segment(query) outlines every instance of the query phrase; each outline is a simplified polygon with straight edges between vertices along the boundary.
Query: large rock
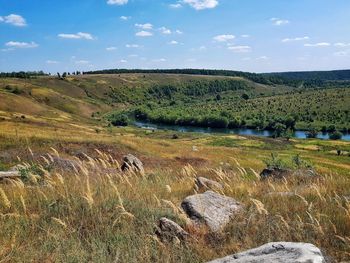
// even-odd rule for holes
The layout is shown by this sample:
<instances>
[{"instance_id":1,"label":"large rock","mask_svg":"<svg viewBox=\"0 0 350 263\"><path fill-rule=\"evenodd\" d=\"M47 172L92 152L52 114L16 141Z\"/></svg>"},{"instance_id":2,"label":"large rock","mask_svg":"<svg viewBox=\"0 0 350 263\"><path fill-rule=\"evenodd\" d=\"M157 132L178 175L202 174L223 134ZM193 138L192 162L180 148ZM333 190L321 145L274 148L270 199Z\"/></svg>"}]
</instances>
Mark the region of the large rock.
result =
<instances>
[{"instance_id":1,"label":"large rock","mask_svg":"<svg viewBox=\"0 0 350 263\"><path fill-rule=\"evenodd\" d=\"M223 189L223 186L219 183L215 181L203 177L199 177L195 179L195 183L199 190L219 190Z\"/></svg>"},{"instance_id":2,"label":"large rock","mask_svg":"<svg viewBox=\"0 0 350 263\"><path fill-rule=\"evenodd\" d=\"M260 247L236 254L220 259L215 260L207 263L322 263L326 262L319 248L311 244L307 243L278 242L277 242L266 244Z\"/></svg>"},{"instance_id":3,"label":"large rock","mask_svg":"<svg viewBox=\"0 0 350 263\"><path fill-rule=\"evenodd\" d=\"M129 155L124 156L123 161L123 163L121 167L122 171L124 171L129 170L129 169L137 172L144 173L144 169L143 164L138 158L131 154L127 154Z\"/></svg>"},{"instance_id":4,"label":"large rock","mask_svg":"<svg viewBox=\"0 0 350 263\"><path fill-rule=\"evenodd\" d=\"M238 212L242 209L242 205L238 202L235 199L218 194L212 191L207 191L206 193L193 195L188 197L183 201L181 205L183 209L190 218L196 223L203 223L207 225L212 232L217 232L223 229L229 222L232 216Z\"/></svg>"},{"instance_id":5,"label":"large rock","mask_svg":"<svg viewBox=\"0 0 350 263\"><path fill-rule=\"evenodd\" d=\"M158 225L156 229L156 234L160 239L162 241L172 241L177 238L182 241L186 240L189 236L189 234L180 226L176 223L164 217L159 220L159 221Z\"/></svg>"}]
</instances>

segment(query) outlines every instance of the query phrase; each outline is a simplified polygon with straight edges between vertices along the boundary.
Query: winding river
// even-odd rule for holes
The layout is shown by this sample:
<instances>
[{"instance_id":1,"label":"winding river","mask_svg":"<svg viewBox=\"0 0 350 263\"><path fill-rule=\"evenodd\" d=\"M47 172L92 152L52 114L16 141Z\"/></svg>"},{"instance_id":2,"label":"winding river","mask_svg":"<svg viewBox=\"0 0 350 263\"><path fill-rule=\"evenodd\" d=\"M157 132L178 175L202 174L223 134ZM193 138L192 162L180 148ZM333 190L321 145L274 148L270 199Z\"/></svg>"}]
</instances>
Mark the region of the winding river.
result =
<instances>
[{"instance_id":1,"label":"winding river","mask_svg":"<svg viewBox=\"0 0 350 263\"><path fill-rule=\"evenodd\" d=\"M205 133L209 134L210 133L216 133L233 134L240 135L257 136L270 137L274 134L272 131L243 128L239 129L212 128L205 128L189 126L172 125L160 124L155 124L146 122L138 121L134 121L134 125L140 128L156 130L171 130L179 132L188 132ZM305 139L307 138L306 133L308 132L300 130L296 130L292 135L294 138ZM329 133L322 133L320 132L316 138L323 139L329 139ZM343 135L341 140L350 141L350 133L343 134Z\"/></svg>"}]
</instances>

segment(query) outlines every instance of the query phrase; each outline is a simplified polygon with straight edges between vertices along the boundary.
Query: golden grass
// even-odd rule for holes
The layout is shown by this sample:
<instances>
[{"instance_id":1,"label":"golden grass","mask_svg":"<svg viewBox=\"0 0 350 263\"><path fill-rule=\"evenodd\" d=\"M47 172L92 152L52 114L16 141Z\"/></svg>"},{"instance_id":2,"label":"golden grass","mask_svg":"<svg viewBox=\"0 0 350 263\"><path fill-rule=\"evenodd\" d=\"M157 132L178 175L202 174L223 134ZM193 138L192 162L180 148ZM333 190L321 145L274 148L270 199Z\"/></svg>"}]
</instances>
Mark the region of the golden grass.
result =
<instances>
[{"instance_id":1,"label":"golden grass","mask_svg":"<svg viewBox=\"0 0 350 263\"><path fill-rule=\"evenodd\" d=\"M97 157L86 156L86 161L79 161L75 172L69 172L43 169L52 162L52 155L60 156L56 149L50 149L51 154L46 155L41 168L42 172L41 176L31 173L25 181L9 181L0 187L0 257L3 262L19 262L23 260L39 262L113 262L117 260L121 262L201 262L257 246L270 241L291 241L310 242L318 246L337 261L350 259L350 201L349 197L350 177L338 174L332 174L304 182L293 180L278 182L260 182L256 171L241 165L240 159L232 158L232 166L228 169L221 168L211 169L207 167L197 168L187 165L178 170L160 169L147 170L144 176L131 173L119 173L119 163L110 154L97 150ZM196 192L193 182L195 177L203 173L225 185L223 193L233 197L243 203L245 211L236 216L221 235L212 235L185 225L188 221L179 207L182 200L187 196ZM154 225L163 215L171 218L183 225L197 240L184 244L161 244L154 235ZM280 194L284 192L293 193L288 195ZM27 167L34 165L27 163Z\"/></svg>"}]
</instances>

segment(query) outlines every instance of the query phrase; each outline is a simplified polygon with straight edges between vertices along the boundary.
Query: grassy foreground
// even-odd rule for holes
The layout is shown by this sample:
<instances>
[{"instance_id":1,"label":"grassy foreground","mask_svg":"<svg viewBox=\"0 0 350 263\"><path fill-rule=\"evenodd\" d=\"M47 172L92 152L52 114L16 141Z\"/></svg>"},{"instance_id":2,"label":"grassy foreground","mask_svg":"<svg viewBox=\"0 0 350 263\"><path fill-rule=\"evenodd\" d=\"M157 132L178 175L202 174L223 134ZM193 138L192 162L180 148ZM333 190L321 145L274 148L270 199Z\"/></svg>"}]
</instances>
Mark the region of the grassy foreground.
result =
<instances>
[{"instance_id":1,"label":"grassy foreground","mask_svg":"<svg viewBox=\"0 0 350 263\"><path fill-rule=\"evenodd\" d=\"M248 137L192 134L179 134L180 138L173 141L172 134L166 131L153 132L132 128L106 128L97 133L93 125L56 122L52 121L44 125L42 119L23 122L8 120L1 122L0 137L0 167L6 169L15 164L24 162L30 169L26 169L26 181L5 181L0 184L0 255L2 262L21 262L25 261L46 262L202 262L258 246L270 241L297 241L314 243L337 262L350 259L350 163L349 159L350 143L313 140L294 140L290 141ZM223 193L242 202L245 208L243 213L235 217L222 234L214 235L186 226L186 220L179 207L181 202L186 196L195 193L194 179L197 175L215 179L225 185ZM261 182L256 174L265 166L263 162L272 152L278 153L281 158L288 160L297 154L314 165L321 178L303 182L291 180L279 182ZM175 220L195 237L190 243L161 244L154 234L154 226L162 215ZM120 173L118 169L121 155L132 152L145 163L146 176ZM81 157L77 170L51 169L51 159L59 157L75 159ZM342 149L342 156L337 156L336 149ZM292 195L281 195L280 192L292 192Z\"/></svg>"}]
</instances>

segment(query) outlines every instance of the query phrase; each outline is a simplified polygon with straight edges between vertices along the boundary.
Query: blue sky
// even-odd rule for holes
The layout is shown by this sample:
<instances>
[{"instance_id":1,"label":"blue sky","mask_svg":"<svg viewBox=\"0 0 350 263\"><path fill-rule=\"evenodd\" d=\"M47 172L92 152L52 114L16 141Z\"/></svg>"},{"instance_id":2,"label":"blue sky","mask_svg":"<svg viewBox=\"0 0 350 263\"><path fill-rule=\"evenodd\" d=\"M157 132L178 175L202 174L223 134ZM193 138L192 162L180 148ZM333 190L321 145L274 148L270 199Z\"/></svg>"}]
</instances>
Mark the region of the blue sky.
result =
<instances>
[{"instance_id":1,"label":"blue sky","mask_svg":"<svg viewBox=\"0 0 350 263\"><path fill-rule=\"evenodd\" d=\"M302 70L321 70L350 68L350 0L152 0L8 0L0 0L0 71L41 70L49 72L114 68L204 68L227 69L258 72Z\"/></svg>"}]
</instances>

